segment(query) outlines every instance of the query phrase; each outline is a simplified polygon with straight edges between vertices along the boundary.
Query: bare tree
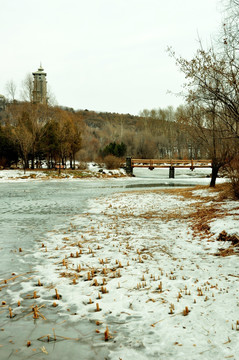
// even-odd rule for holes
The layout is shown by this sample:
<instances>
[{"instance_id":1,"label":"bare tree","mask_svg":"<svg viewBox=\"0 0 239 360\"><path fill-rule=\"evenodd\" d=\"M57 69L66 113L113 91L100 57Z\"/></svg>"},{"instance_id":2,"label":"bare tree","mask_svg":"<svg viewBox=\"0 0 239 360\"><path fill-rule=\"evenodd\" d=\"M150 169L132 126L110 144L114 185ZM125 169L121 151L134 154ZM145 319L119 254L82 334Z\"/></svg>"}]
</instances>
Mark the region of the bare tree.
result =
<instances>
[{"instance_id":1,"label":"bare tree","mask_svg":"<svg viewBox=\"0 0 239 360\"><path fill-rule=\"evenodd\" d=\"M47 91L47 101L48 105L52 106L56 106L58 105L57 102L55 95L52 90L50 86L48 84Z\"/></svg>"},{"instance_id":2,"label":"bare tree","mask_svg":"<svg viewBox=\"0 0 239 360\"><path fill-rule=\"evenodd\" d=\"M218 169L231 160L238 148L234 146L235 143L239 144L239 20L238 22L239 9L237 0L228 0L227 5L229 5L223 26L223 36L219 35L219 41L209 49L205 50L201 44L195 55L191 60L187 60L181 57L177 57L172 50L169 51L171 56L175 57L176 63L184 74L187 81L185 85L187 91L185 95L188 104L195 109L204 110L201 114L200 127L197 119L198 115L193 117L195 126L209 138L204 138L204 143L208 142L207 146L212 157L213 167L211 186L215 186L215 176L217 175Z\"/></svg>"},{"instance_id":3,"label":"bare tree","mask_svg":"<svg viewBox=\"0 0 239 360\"><path fill-rule=\"evenodd\" d=\"M7 95L10 99L12 101L16 100L15 99L15 98L17 87L14 81L12 79L10 80L6 83L5 87L7 94Z\"/></svg>"},{"instance_id":4,"label":"bare tree","mask_svg":"<svg viewBox=\"0 0 239 360\"><path fill-rule=\"evenodd\" d=\"M22 82L22 86L21 97L24 101L28 101L30 102L32 101L33 87L33 80L32 75L31 73L27 73L23 81Z\"/></svg>"}]
</instances>

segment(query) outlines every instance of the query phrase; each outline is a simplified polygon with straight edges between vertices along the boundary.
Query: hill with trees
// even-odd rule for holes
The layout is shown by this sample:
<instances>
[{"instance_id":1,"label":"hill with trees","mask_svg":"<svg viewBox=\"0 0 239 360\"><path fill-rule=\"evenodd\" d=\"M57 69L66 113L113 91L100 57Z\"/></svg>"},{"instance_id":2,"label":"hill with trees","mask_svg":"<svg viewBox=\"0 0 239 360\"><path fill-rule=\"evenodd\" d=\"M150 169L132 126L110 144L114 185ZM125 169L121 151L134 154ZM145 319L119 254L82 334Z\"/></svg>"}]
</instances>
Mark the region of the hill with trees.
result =
<instances>
[{"instance_id":1,"label":"hill with trees","mask_svg":"<svg viewBox=\"0 0 239 360\"><path fill-rule=\"evenodd\" d=\"M65 164L68 159L73 168L76 159L80 161L100 161L109 154L119 157L124 157L128 155L140 158L193 158L207 157L207 150L201 146L201 141L195 141L189 132L185 132L179 121L183 111L183 107L178 108L175 112L172 108L153 110L143 110L139 117L128 114L106 113L84 110L75 111L71 109L16 101L7 103L5 111L1 113L1 126L0 130L2 146L0 150L0 166L10 166L20 160L25 168L29 167L29 161L32 168L39 165L44 159L51 168L57 163Z\"/></svg>"}]
</instances>

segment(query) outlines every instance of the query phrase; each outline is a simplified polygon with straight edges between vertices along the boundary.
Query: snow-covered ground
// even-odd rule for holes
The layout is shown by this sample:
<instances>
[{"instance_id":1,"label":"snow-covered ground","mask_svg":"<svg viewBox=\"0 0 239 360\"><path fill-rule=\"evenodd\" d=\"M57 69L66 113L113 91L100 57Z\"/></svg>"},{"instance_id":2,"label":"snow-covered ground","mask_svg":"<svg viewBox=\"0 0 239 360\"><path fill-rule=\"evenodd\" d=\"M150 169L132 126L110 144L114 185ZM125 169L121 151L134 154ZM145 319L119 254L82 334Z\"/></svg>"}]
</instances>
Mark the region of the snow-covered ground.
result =
<instances>
[{"instance_id":1,"label":"snow-covered ground","mask_svg":"<svg viewBox=\"0 0 239 360\"><path fill-rule=\"evenodd\" d=\"M210 179L211 169L197 168L192 171L190 169L178 168L175 171L175 178L169 178L169 168L164 168L156 169L152 171L142 168L135 168L133 172L135 177L128 177L124 169L108 170L104 167L102 167L95 163L87 163L87 169L83 170L63 170L59 176L58 171L42 169L43 170L27 170L25 174L22 169L10 170L0 170L0 183L13 182L42 181L50 180L59 181L66 181L70 180L76 181L84 179L112 179L116 178L125 181L126 177L128 182L126 186L137 187L140 182L142 187L154 185L155 186L166 186L171 185L175 186L182 185L203 185L201 184L209 185ZM229 180L225 178L217 178L217 184L227 181Z\"/></svg>"},{"instance_id":2,"label":"snow-covered ground","mask_svg":"<svg viewBox=\"0 0 239 360\"><path fill-rule=\"evenodd\" d=\"M78 170L72 171L69 169L65 170L61 170L61 174L59 176L58 171L44 169L40 170L27 170L24 174L24 170L20 169L0 170L0 182L13 181L45 180L54 179L72 179L92 177L102 178L107 177L111 177L118 176L116 177L125 176L125 170L122 169L110 170L103 168L98 165L94 163L88 163L86 170Z\"/></svg>"},{"instance_id":3,"label":"snow-covered ground","mask_svg":"<svg viewBox=\"0 0 239 360\"><path fill-rule=\"evenodd\" d=\"M41 264L36 267L39 278L44 285L37 290L40 298L36 300L50 308L53 302L52 297L57 289L61 299L55 301L59 315L64 317L68 314L68 321L74 323L86 319L95 324L95 338L108 346L110 360L143 359L216 359L239 359L239 345L238 340L239 320L239 288L238 257L235 246L230 256L222 256L221 248L226 249L230 244L217 241L218 234L223 230L230 234L239 234L239 204L235 201L215 201L218 193L209 189L189 190L174 190L161 191L155 190L117 194L102 198L91 200L89 211L72 219L71 225L68 229L56 228L48 234L35 256ZM32 292L37 289L26 283L26 291ZM105 343L104 339L107 326L109 330L109 341Z\"/></svg>"}]
</instances>

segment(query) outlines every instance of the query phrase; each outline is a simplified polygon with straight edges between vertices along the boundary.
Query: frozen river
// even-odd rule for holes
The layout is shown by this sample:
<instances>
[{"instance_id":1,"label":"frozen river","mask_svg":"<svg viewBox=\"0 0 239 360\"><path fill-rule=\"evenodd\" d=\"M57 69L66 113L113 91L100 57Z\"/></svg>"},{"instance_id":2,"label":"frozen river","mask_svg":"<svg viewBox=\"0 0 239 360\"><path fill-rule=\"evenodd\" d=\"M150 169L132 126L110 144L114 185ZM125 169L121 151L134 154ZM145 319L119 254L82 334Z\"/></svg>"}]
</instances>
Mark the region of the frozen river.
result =
<instances>
[{"instance_id":1,"label":"frozen river","mask_svg":"<svg viewBox=\"0 0 239 360\"><path fill-rule=\"evenodd\" d=\"M57 309L53 313L46 310L47 321L34 321L31 316L26 315L30 312L33 299L15 310L17 316L11 320L8 315L8 307L16 308L17 298L26 299L28 295L28 282L37 281L33 278L25 281L32 277L38 260L34 255L41 245L47 232L59 226L66 229L70 222L72 217L87 211L88 200L118 192L130 191L139 188L176 186L202 184L209 184L209 178L204 177L211 171L207 170L201 170L193 173L189 170L176 170L176 179L168 179L168 169L163 169L158 171L140 170L135 171L136 178L104 179L104 180L22 181L0 182L0 240L1 262L0 268L1 292L1 303L5 301L7 306L1 306L0 317L0 359L42 359L46 357L44 350L44 344L36 340L45 334L52 333L52 329L61 326L62 333L71 338L83 338L73 347L72 342L63 341L53 344L50 355L50 359L65 359L67 355L74 358L82 352L82 359L102 359L107 358L107 344L93 343L92 339L91 326L86 319L79 324L75 323L70 327L65 318L57 319ZM13 276L28 273L29 274L7 283L3 281ZM34 347L26 348L26 343L30 337L35 339ZM18 252L20 247L23 252ZM85 336L81 336L84 331Z\"/></svg>"},{"instance_id":2,"label":"frozen river","mask_svg":"<svg viewBox=\"0 0 239 360\"><path fill-rule=\"evenodd\" d=\"M177 170L176 179L168 179L168 169L164 169L152 171L147 170L135 169L136 178L124 178L108 180L84 180L62 181L47 181L6 182L0 183L0 226L1 230L0 247L2 255L1 268L1 278L6 272L13 271L26 271L31 270L32 263L19 262L19 257L14 251L18 252L19 248L34 249L36 242L40 240L46 232L52 229L56 225L69 222L70 218L86 210L88 200L96 197L108 195L112 193L152 187L182 186L186 185L209 184L209 179L204 176L210 173L209 169L191 172L190 170Z\"/></svg>"}]
</instances>

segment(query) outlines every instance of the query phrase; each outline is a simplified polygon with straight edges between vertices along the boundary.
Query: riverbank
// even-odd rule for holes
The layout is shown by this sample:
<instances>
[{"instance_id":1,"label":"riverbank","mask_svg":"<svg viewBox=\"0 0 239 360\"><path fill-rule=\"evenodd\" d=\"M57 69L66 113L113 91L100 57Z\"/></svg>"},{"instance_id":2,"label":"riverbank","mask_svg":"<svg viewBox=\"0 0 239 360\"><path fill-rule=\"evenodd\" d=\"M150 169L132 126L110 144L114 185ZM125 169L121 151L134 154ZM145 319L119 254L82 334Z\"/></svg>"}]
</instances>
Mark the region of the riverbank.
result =
<instances>
[{"instance_id":1,"label":"riverbank","mask_svg":"<svg viewBox=\"0 0 239 360\"><path fill-rule=\"evenodd\" d=\"M236 359L239 348L238 341L238 319L239 294L238 285L239 275L237 270L238 260L238 247L228 242L216 240L222 231L238 235L239 213L239 205L237 201L223 200L221 188L213 190L203 187L192 189L134 192L126 194L115 195L91 202L89 212L74 219L69 229L63 233L61 229L51 232L45 240L40 256L48 262L36 269L44 283L51 284L52 293L57 289L62 298L56 301L59 313L66 314L70 311L69 320L75 323L84 318L95 324L95 338L104 342L105 332L108 326L110 336L107 345L110 352L109 359L129 359L136 355L138 359L162 358L173 359L218 359L229 358ZM43 287L38 294L47 302L46 293ZM48 299L48 306L52 306L52 301Z\"/></svg>"},{"instance_id":2,"label":"riverbank","mask_svg":"<svg viewBox=\"0 0 239 360\"><path fill-rule=\"evenodd\" d=\"M107 359L127 360L135 356L139 359L225 359L237 359L239 322L238 313L239 300L238 247L229 241L218 241L219 235L224 231L229 235L239 235L239 203L231 198L227 185L221 185L214 189L204 187L141 191L111 195L101 198L90 200L88 212L73 218L68 228L59 225L43 239L34 255L36 265L34 269L37 273L33 282L27 282L19 294L15 294L11 304L14 313L18 314L22 311L17 307L17 300L24 302L24 295L37 292L37 298L33 300L39 307L44 304L40 312L47 318L52 313L58 319L63 319L69 330L64 329L64 337L70 336L70 328L75 328L82 322L87 322L92 325L88 333L81 333L81 339L87 341L90 332L91 340L95 346L104 346L108 353ZM63 345L44 342L44 347L53 360L64 350ZM32 354L34 349L39 348L39 342L34 334L28 338L34 346L24 350L24 354ZM92 353L80 353L84 359L93 359ZM44 286L35 287L38 279ZM78 345L73 341L70 346L76 349ZM102 360L107 356L102 354L97 357ZM62 334L58 325L56 335ZM54 341L54 334L50 328L49 332ZM40 317L37 322L45 322Z\"/></svg>"},{"instance_id":3,"label":"riverbank","mask_svg":"<svg viewBox=\"0 0 239 360\"><path fill-rule=\"evenodd\" d=\"M24 170L20 169L0 170L0 182L13 181L41 180L45 181L46 180L82 179L93 178L91 179L102 178L116 178L123 177L127 176L124 169L120 169L110 170L100 167L97 165L88 164L90 165L86 168L88 169L80 170L62 169L61 171L49 169L41 169L33 170L27 169L24 173Z\"/></svg>"}]
</instances>

